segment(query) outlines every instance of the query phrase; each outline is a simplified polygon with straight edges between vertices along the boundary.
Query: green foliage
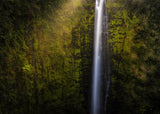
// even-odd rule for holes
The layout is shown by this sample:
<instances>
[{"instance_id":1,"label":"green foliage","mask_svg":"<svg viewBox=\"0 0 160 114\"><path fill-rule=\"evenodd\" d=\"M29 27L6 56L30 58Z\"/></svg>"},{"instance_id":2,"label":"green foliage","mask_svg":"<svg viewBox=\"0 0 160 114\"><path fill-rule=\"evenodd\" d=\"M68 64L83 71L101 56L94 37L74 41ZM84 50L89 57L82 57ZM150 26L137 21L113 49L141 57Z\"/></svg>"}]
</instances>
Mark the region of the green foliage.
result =
<instances>
[{"instance_id":1,"label":"green foliage","mask_svg":"<svg viewBox=\"0 0 160 114\"><path fill-rule=\"evenodd\" d=\"M69 0L33 0L35 1L27 0L2 0L0 7L0 100L1 98L0 107L0 113L7 114L11 113L16 114L38 114L42 113L69 114L86 114L88 111L88 103L84 101L88 99L87 87L89 79L86 77L89 77L91 73L90 69L91 65L92 49L93 18L93 13L94 6L91 1Z\"/></svg>"},{"instance_id":2,"label":"green foliage","mask_svg":"<svg viewBox=\"0 0 160 114\"><path fill-rule=\"evenodd\" d=\"M109 23L110 41L112 53L112 59L113 63L112 68L112 77L111 75L112 80L111 89L108 106L108 113L119 114L147 114L151 113L153 114L160 113L159 107L160 103L158 103L159 99L158 94L159 96L159 80L160 82L159 73L159 51L156 50L159 49L159 19L156 18L159 14L158 10L160 5L159 1L155 1L153 2L150 0L141 1L137 0L130 0L124 1L116 0L118 1L112 0L108 0L108 6L110 20Z\"/></svg>"}]
</instances>

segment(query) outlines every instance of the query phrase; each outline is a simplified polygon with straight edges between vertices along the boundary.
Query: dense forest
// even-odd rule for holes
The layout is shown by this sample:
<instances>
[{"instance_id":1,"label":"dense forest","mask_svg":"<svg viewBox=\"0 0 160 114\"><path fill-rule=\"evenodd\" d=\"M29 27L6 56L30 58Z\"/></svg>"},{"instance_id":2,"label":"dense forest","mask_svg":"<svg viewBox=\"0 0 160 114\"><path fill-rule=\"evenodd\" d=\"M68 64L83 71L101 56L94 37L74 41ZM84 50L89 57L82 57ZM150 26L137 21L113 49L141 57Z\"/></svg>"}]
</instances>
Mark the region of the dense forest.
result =
<instances>
[{"instance_id":1,"label":"dense forest","mask_svg":"<svg viewBox=\"0 0 160 114\"><path fill-rule=\"evenodd\" d=\"M31 114L48 113L65 114L63 113L72 114L78 113L83 114L87 113L88 104L87 99L88 101L88 79L91 72L92 50L92 42L94 23L93 25L94 17L94 6L93 1L79 0L33 0L35 1L27 0L3 0L0 5L0 113L5 114Z\"/></svg>"},{"instance_id":2,"label":"dense forest","mask_svg":"<svg viewBox=\"0 0 160 114\"><path fill-rule=\"evenodd\" d=\"M94 31L95 4L95 0L10 0L1 0L0 5L0 114L84 114L89 114L90 106L90 88L92 75ZM111 58L111 82L107 106L107 114L160 114L160 28L160 0L107 0L108 18L108 25L109 39Z\"/></svg>"},{"instance_id":3,"label":"dense forest","mask_svg":"<svg viewBox=\"0 0 160 114\"><path fill-rule=\"evenodd\" d=\"M159 13L160 7L160 1L158 0L108 0L108 4L107 6L109 10L109 23L110 41L112 56L112 65L111 86L109 98L108 109L109 114L160 114L160 96L159 98L160 92L160 11Z\"/></svg>"}]
</instances>

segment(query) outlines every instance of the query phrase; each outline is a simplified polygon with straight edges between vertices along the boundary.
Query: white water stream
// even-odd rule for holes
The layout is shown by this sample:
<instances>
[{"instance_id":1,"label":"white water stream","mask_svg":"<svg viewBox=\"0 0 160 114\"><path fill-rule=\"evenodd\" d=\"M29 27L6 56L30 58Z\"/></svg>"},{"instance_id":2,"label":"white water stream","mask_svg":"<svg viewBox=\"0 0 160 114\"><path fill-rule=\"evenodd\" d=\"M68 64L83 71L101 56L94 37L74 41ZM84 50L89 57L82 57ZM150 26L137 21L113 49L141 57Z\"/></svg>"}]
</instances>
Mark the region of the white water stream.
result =
<instances>
[{"instance_id":1,"label":"white water stream","mask_svg":"<svg viewBox=\"0 0 160 114\"><path fill-rule=\"evenodd\" d=\"M92 97L91 110L91 114L100 114L101 106L100 108L101 104L100 95L101 91L101 73L102 51L102 35L103 29L102 31L103 27L103 12L104 0L96 0L95 7L95 28L94 45L94 54L93 71L92 92Z\"/></svg>"}]
</instances>

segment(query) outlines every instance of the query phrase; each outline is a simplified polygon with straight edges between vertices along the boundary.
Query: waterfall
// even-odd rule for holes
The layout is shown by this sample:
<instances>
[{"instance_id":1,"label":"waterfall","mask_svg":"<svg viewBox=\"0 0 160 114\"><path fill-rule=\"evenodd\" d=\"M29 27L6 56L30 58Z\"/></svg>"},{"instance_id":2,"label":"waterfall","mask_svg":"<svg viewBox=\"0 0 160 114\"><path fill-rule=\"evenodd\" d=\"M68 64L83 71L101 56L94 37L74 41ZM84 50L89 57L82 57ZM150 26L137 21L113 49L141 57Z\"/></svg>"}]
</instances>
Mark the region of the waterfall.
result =
<instances>
[{"instance_id":1,"label":"waterfall","mask_svg":"<svg viewBox=\"0 0 160 114\"><path fill-rule=\"evenodd\" d=\"M108 96L110 81L110 68L109 55L109 51L108 34L108 30L107 15L106 0L96 0L95 7L95 13L94 38L94 52L93 67L92 86L92 90L91 95L92 93L91 102L91 114L102 114L106 113L107 98Z\"/></svg>"}]
</instances>

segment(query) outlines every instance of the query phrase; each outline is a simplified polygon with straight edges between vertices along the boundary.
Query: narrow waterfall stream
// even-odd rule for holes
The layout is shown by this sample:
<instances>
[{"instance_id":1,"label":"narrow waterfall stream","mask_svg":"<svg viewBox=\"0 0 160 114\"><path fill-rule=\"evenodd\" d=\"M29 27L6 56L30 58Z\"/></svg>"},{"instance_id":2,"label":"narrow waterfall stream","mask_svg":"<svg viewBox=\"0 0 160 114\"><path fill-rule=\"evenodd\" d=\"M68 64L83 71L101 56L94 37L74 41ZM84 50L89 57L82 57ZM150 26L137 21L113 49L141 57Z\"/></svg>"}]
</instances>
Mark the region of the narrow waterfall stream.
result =
<instances>
[{"instance_id":1,"label":"narrow waterfall stream","mask_svg":"<svg viewBox=\"0 0 160 114\"><path fill-rule=\"evenodd\" d=\"M91 114L102 114L106 113L107 98L108 96L110 81L110 70L109 53L108 33L107 12L106 4L106 0L96 0L95 7L95 18L94 41L94 52L93 67L92 86L92 90L91 95L92 93L91 104Z\"/></svg>"}]
</instances>

